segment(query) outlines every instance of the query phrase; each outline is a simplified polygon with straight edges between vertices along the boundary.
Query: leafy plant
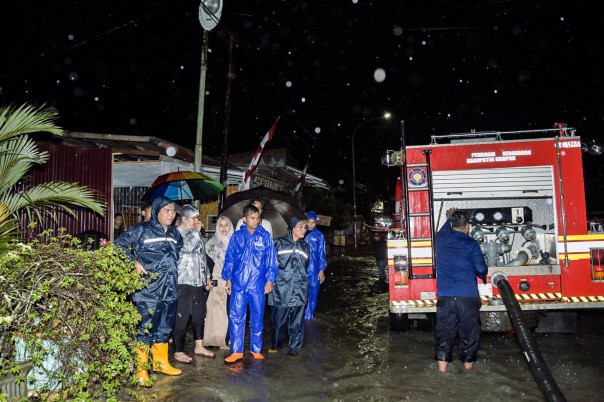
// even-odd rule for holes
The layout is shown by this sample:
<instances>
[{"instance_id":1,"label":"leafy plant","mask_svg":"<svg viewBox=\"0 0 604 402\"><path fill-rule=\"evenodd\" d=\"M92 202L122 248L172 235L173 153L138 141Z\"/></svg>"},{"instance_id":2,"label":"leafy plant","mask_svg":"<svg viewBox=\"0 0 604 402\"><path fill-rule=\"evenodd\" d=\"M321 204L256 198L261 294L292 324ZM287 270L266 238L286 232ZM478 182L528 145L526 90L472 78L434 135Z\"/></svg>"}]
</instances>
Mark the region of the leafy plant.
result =
<instances>
[{"instance_id":1,"label":"leafy plant","mask_svg":"<svg viewBox=\"0 0 604 402\"><path fill-rule=\"evenodd\" d=\"M17 107L0 107L0 254L3 246L15 237L19 228L19 218L21 213L27 215L31 220L41 222L46 214L54 219L57 209L63 210L74 216L73 207L86 208L102 216L104 215L104 205L96 200L94 192L89 188L80 186L75 183L57 182L49 182L34 186L18 186L19 183L25 183L28 171L36 164L44 164L48 159L48 153L39 151L34 141L26 134L38 132L47 132L60 136L63 130L55 124L57 113L53 108L35 107L27 104Z\"/></svg>"},{"instance_id":2,"label":"leafy plant","mask_svg":"<svg viewBox=\"0 0 604 402\"><path fill-rule=\"evenodd\" d=\"M135 365L134 344L137 322L141 318L127 297L143 285L143 281L136 273L133 265L120 250L109 244L97 250L90 250L62 230L55 236L46 230L31 244L14 243L0 259L0 375L7 375L15 356L15 341L23 340L29 357L37 367L50 353L58 359L58 369L45 373L48 380L36 393L41 400L53 398L85 400L122 400L125 392L132 392Z\"/></svg>"}]
</instances>

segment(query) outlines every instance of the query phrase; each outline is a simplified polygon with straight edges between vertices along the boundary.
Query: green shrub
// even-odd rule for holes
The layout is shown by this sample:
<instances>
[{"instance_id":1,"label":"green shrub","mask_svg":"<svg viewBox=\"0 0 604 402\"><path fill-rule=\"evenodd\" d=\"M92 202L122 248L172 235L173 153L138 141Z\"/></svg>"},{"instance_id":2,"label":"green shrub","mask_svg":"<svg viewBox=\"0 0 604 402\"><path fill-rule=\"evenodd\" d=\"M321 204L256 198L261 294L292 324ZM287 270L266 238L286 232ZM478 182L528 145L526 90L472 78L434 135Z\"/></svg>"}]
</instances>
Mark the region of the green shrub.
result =
<instances>
[{"instance_id":1,"label":"green shrub","mask_svg":"<svg viewBox=\"0 0 604 402\"><path fill-rule=\"evenodd\" d=\"M134 343L137 323L140 317L128 297L143 285L143 281L135 272L133 265L120 250L109 244L97 250L88 250L89 245L80 245L78 240L61 231L55 236L46 231L35 241L29 244L18 243L11 246L8 253L0 257L0 375L6 375L15 360L15 341L22 339L26 346L28 357L37 367L50 353L59 361L59 368L45 374L49 381L36 391L39 399L118 400L134 393L133 375L135 370ZM49 352L49 341L53 346Z\"/></svg>"}]
</instances>

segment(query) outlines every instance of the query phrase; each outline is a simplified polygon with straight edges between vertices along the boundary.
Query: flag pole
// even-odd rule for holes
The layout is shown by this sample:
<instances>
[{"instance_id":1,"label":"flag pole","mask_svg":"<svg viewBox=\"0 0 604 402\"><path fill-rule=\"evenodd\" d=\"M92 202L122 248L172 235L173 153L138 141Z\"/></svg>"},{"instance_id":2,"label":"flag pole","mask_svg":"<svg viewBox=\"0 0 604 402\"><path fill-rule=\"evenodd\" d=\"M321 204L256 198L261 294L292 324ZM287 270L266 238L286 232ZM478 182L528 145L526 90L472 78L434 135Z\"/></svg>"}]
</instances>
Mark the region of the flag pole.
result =
<instances>
[{"instance_id":1,"label":"flag pole","mask_svg":"<svg viewBox=\"0 0 604 402\"><path fill-rule=\"evenodd\" d=\"M242 190L249 190L250 188L251 177L255 170L261 157L262 153L267 142L271 140L273 136L280 118L280 115L275 121L260 143L253 156L250 165L248 169L243 176Z\"/></svg>"}]
</instances>

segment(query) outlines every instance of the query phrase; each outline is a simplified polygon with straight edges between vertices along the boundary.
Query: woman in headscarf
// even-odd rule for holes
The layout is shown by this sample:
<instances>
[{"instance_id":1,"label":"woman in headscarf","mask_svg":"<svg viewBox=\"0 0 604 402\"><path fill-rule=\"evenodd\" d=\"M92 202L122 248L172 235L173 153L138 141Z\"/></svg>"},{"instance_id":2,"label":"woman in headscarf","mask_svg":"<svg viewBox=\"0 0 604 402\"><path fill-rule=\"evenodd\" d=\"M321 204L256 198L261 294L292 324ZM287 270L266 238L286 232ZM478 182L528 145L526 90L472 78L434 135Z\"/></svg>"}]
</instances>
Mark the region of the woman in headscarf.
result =
<instances>
[{"instance_id":1,"label":"woman in headscarf","mask_svg":"<svg viewBox=\"0 0 604 402\"><path fill-rule=\"evenodd\" d=\"M215 234L206 244L206 253L209 260L209 265L214 265L212 273L213 285L207 301L207 310L203 344L206 346L217 346L221 349L228 349L227 343L228 325L226 282L221 276L226 252L230 239L234 232L232 223L228 217L224 216L219 216L216 223L216 230Z\"/></svg>"}]
</instances>

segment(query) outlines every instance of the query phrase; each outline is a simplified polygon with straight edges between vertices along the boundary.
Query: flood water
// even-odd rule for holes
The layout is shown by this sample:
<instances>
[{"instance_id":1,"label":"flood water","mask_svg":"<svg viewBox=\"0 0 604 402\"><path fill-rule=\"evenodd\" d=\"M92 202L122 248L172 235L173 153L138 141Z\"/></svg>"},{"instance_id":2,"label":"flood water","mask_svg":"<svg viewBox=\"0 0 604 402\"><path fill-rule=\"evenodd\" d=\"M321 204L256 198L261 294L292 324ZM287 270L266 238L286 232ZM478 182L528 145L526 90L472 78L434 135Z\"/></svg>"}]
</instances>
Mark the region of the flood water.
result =
<instances>
[{"instance_id":1,"label":"flood water","mask_svg":"<svg viewBox=\"0 0 604 402\"><path fill-rule=\"evenodd\" d=\"M389 329L388 294L373 295L368 291L377 277L370 249L332 248L326 278L320 294L315 320L306 323L304 345L298 357L266 353L270 346L269 319L265 320L264 361L257 361L247 354L242 362L227 366L222 359L228 352L216 350L216 359L195 356L195 365L172 364L184 370L180 377L170 377L159 374L157 383L149 390L144 390L140 394L166 401L386 401L544 401L543 396L533 378L514 334L483 334L478 362L472 372L465 372L460 361L454 361L446 374L438 374L433 356L433 332L394 332ZM535 334L535 339L552 375L568 401L604 401L604 387L602 363L604 359L604 312L579 312L578 331L574 334ZM187 351L192 353L193 343L189 339Z\"/></svg>"}]
</instances>

